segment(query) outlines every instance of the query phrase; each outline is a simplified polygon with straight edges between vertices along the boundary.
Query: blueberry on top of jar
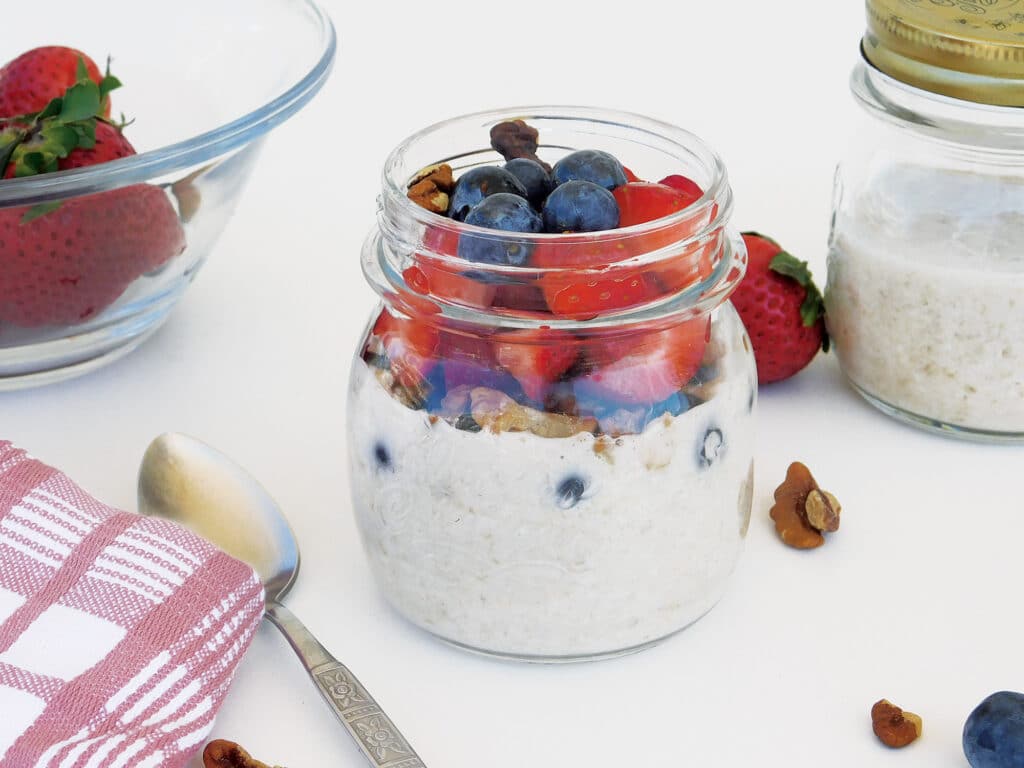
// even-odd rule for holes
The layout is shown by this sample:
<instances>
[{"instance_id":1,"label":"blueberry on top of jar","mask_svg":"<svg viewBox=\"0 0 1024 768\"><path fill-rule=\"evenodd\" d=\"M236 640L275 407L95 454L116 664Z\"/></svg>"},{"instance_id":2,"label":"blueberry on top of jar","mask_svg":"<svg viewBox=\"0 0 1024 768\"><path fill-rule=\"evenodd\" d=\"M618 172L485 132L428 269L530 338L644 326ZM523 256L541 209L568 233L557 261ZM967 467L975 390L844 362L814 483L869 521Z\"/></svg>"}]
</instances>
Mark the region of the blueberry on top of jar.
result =
<instances>
[{"instance_id":1,"label":"blueberry on top of jar","mask_svg":"<svg viewBox=\"0 0 1024 768\"><path fill-rule=\"evenodd\" d=\"M506 193L496 193L484 199L470 210L465 219L465 223L481 227L509 232L538 233L543 227L541 218L532 208L524 197ZM458 256L468 261L499 265L522 266L526 261L530 250L525 243L489 236L464 233L459 238Z\"/></svg>"},{"instance_id":2,"label":"blueberry on top of jar","mask_svg":"<svg viewBox=\"0 0 1024 768\"><path fill-rule=\"evenodd\" d=\"M509 193L526 199L527 191L517 178L507 170L494 166L481 166L470 170L459 177L452 192L448 216L458 221L464 221L472 209L484 199L497 193Z\"/></svg>"},{"instance_id":3,"label":"blueberry on top of jar","mask_svg":"<svg viewBox=\"0 0 1024 768\"><path fill-rule=\"evenodd\" d=\"M588 181L603 187L608 190L612 190L628 181L625 171L621 163L609 153L598 150L579 150L568 155L556 163L552 170L552 178L556 186L572 181Z\"/></svg>"},{"instance_id":4,"label":"blueberry on top of jar","mask_svg":"<svg viewBox=\"0 0 1024 768\"><path fill-rule=\"evenodd\" d=\"M558 186L548 197L543 206L542 214L545 231L551 233L584 232L593 232L614 229L619 225L620 210L614 196L604 187L589 181L568 181Z\"/></svg>"},{"instance_id":5,"label":"blueberry on top of jar","mask_svg":"<svg viewBox=\"0 0 1024 768\"><path fill-rule=\"evenodd\" d=\"M554 184L548 171L535 161L527 158L517 158L509 161L505 164L504 168L521 182L525 189L527 198L533 207L539 210L542 206L544 201L553 188Z\"/></svg>"}]
</instances>

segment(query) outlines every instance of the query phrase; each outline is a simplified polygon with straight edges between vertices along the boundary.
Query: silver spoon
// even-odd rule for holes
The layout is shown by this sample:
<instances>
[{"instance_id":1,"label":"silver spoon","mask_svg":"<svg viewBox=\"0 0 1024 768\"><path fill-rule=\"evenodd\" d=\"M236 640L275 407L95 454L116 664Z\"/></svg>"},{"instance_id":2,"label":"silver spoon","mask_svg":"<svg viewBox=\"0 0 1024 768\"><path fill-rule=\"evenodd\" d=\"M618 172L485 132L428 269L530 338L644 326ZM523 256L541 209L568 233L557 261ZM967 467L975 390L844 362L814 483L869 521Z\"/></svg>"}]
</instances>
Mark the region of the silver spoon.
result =
<instances>
[{"instance_id":1,"label":"silver spoon","mask_svg":"<svg viewBox=\"0 0 1024 768\"><path fill-rule=\"evenodd\" d=\"M140 512L178 522L254 568L265 585L267 618L283 633L303 663L325 701L351 735L372 766L394 768L425 768L423 762L354 675L319 643L310 632L281 602L297 578L300 558L294 534L276 503L255 479L225 455L202 442L181 434L167 433L154 440L145 453L139 472L138 496Z\"/></svg>"}]
</instances>

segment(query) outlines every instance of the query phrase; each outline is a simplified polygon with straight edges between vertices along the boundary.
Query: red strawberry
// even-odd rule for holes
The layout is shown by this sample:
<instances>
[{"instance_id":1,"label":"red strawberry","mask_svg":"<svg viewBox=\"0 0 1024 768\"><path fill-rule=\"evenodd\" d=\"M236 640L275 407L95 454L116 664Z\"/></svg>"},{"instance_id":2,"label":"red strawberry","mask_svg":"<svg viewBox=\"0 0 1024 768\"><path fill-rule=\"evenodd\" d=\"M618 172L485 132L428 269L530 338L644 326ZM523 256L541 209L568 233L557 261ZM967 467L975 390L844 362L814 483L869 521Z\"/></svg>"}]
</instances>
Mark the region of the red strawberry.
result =
<instances>
[{"instance_id":1,"label":"red strawberry","mask_svg":"<svg viewBox=\"0 0 1024 768\"><path fill-rule=\"evenodd\" d=\"M119 128L105 122L97 122L95 126L95 144L88 148L80 146L75 148L64 158L57 157L57 170L64 170L85 167L129 156L136 155L135 150ZM44 134L38 134L26 140L21 146L22 151L31 151L35 144L45 144ZM12 160L6 167L3 178L14 178L17 164Z\"/></svg>"},{"instance_id":2,"label":"red strawberry","mask_svg":"<svg viewBox=\"0 0 1024 768\"><path fill-rule=\"evenodd\" d=\"M100 193L22 208L0 210L0 321L24 327L73 324L92 317L116 301L136 278L158 268L184 251L185 237L177 214L164 191L157 187L139 184ZM0 130L0 164L6 176L22 177L91 165L134 154L134 149L117 129L98 117L107 92L119 84L109 76L97 84L79 63L79 79L37 113Z\"/></svg>"},{"instance_id":3,"label":"red strawberry","mask_svg":"<svg viewBox=\"0 0 1024 768\"><path fill-rule=\"evenodd\" d=\"M557 381L573 364L578 356L578 346L573 335L550 330L527 330L504 333L494 340L494 352L497 362L518 381L527 397L537 402L543 402L550 385Z\"/></svg>"},{"instance_id":4,"label":"red strawberry","mask_svg":"<svg viewBox=\"0 0 1024 768\"><path fill-rule=\"evenodd\" d=\"M748 263L746 275L732 296L732 300L746 327L751 339L757 364L759 382L765 384L789 378L809 364L820 348L828 350L828 339L824 322L824 308L821 294L814 284L806 262L801 262L785 251L774 241L756 233L743 233L748 252Z\"/></svg>"},{"instance_id":5,"label":"red strawberry","mask_svg":"<svg viewBox=\"0 0 1024 768\"><path fill-rule=\"evenodd\" d=\"M615 188L613 194L620 208L620 227L626 227L655 220L678 212L687 207L695 198L663 183L631 182Z\"/></svg>"},{"instance_id":6,"label":"red strawberry","mask_svg":"<svg viewBox=\"0 0 1024 768\"><path fill-rule=\"evenodd\" d=\"M600 276L574 271L573 267L582 270L609 266L631 257L634 253L629 244L614 234L565 236L552 241L538 244L531 257L532 265L546 269L560 268L565 271L553 271L542 275L539 283L550 311L557 316L583 320L591 319L605 313L629 308L656 298L659 294L656 286L634 268L616 268L612 266L602 272Z\"/></svg>"},{"instance_id":7,"label":"red strawberry","mask_svg":"<svg viewBox=\"0 0 1024 768\"><path fill-rule=\"evenodd\" d=\"M687 177L675 174L663 178L659 183L673 188L685 195L688 200L687 205L692 203L700 199L704 193L703 189L695 182Z\"/></svg>"},{"instance_id":8,"label":"red strawberry","mask_svg":"<svg viewBox=\"0 0 1024 768\"><path fill-rule=\"evenodd\" d=\"M71 48L59 46L48 46L33 49L22 54L0 69L0 116L8 117L39 112L53 99L63 95L65 91L79 80L79 62L83 61L89 78L99 86L104 79L94 61L83 53ZM104 103L103 117L109 117L110 106L108 98Z\"/></svg>"},{"instance_id":9,"label":"red strawberry","mask_svg":"<svg viewBox=\"0 0 1024 768\"><path fill-rule=\"evenodd\" d=\"M437 364L438 358L439 335L437 329L431 325L415 320L394 315L385 308L376 320L372 333L380 339L392 371L399 383L410 388L418 387Z\"/></svg>"},{"instance_id":10,"label":"red strawberry","mask_svg":"<svg viewBox=\"0 0 1024 768\"><path fill-rule=\"evenodd\" d=\"M585 354L592 372L576 380L574 387L581 399L611 400L616 402L632 404L652 404L665 400L691 380L701 365L710 332L710 319L696 319L664 330L621 335L615 338L603 340L595 338L587 345Z\"/></svg>"},{"instance_id":11,"label":"red strawberry","mask_svg":"<svg viewBox=\"0 0 1024 768\"><path fill-rule=\"evenodd\" d=\"M459 268L445 262L444 257L457 257L459 236L457 232L442 228L428 228L424 240L425 249L435 255L417 254L415 265L407 269L404 275L406 280L415 291L425 295L430 295L442 300L476 308L488 308L494 299L496 286L484 282L478 278L465 276Z\"/></svg>"},{"instance_id":12,"label":"red strawberry","mask_svg":"<svg viewBox=\"0 0 1024 768\"><path fill-rule=\"evenodd\" d=\"M108 123L97 122L95 134L95 144L92 148L77 147L65 158L58 161L59 170L65 170L89 166L129 156L135 155L136 151L120 129Z\"/></svg>"},{"instance_id":13,"label":"red strawberry","mask_svg":"<svg viewBox=\"0 0 1024 768\"><path fill-rule=\"evenodd\" d=\"M620 208L620 226L630 226L649 222L675 214L687 208L703 194L692 194L662 183L639 182L622 185L613 192ZM665 293L677 292L708 276L712 270L712 256L719 245L714 239L702 245L692 245L674 257L664 257L657 267L650 270L656 285ZM649 253L684 240L706 226L710 218L707 212L702 212L668 227L661 228L631 240L630 248L638 254ZM668 177L680 179L685 177Z\"/></svg>"},{"instance_id":14,"label":"red strawberry","mask_svg":"<svg viewBox=\"0 0 1024 768\"><path fill-rule=\"evenodd\" d=\"M26 327L75 323L90 318L114 302L137 277L161 266L185 250L185 238L176 213L164 192L157 187L141 184L67 200L53 211L20 208L0 210L0 321Z\"/></svg>"}]
</instances>

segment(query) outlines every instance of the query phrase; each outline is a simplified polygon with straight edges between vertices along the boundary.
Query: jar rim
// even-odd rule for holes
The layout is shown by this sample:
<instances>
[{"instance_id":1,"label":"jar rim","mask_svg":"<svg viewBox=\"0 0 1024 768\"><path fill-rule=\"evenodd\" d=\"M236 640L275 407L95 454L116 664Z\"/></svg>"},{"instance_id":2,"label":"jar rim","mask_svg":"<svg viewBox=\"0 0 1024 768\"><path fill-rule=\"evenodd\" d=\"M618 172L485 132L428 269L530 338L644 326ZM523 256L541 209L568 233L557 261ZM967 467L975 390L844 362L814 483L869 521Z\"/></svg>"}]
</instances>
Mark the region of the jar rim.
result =
<instances>
[{"instance_id":1,"label":"jar rim","mask_svg":"<svg viewBox=\"0 0 1024 768\"><path fill-rule=\"evenodd\" d=\"M732 208L732 194L724 164L718 154L693 133L664 122L629 112L570 106L541 106L491 110L459 116L430 125L406 138L387 158L382 175L382 191L378 201L378 230L368 240L363 252L363 270L372 287L382 296L414 293L449 317L480 324L562 327L621 325L635 321L654 321L672 314L705 312L724 301L745 273L746 261L743 243L725 231ZM466 224L426 210L407 198L408 183L424 165L448 162L461 168L492 164L501 156L490 147L463 147L455 142L467 130L487 136L491 126L516 118L537 126L554 139L545 142L542 134L538 148L561 151L586 148L586 136L593 136L595 144L634 146L641 158L653 154L660 164L666 156L686 172L698 174L703 193L697 201L668 216L635 225L599 232L562 234L505 232ZM537 285L544 279L604 280L634 272L690 267L692 280L669 283L664 292L624 309L609 310L590 318L567 318L542 312L514 318L508 313L472 306L406 283L408 267L425 261L436 269L485 283ZM521 263L491 263L463 258L452 241L440 246L442 238L468 238L489 247L495 243L532 255L534 247L558 246L557 258L538 266L525 254Z\"/></svg>"},{"instance_id":2,"label":"jar rim","mask_svg":"<svg viewBox=\"0 0 1024 768\"><path fill-rule=\"evenodd\" d=\"M543 119L578 120L639 130L670 141L689 151L702 154L705 166L711 171L712 181L697 201L667 217L609 231L622 239L653 233L687 221L703 210L710 210L720 197L731 197L725 165L718 154L695 134L668 123L636 113L583 106L539 105L480 111L438 121L408 136L387 157L382 174L382 195L380 209L383 216L387 216L390 209L423 225L459 232L466 231L484 236L495 231L454 220L421 207L407 197L407 188L412 174L400 170L411 146L461 123L478 125L487 128L503 121L520 119L526 121ZM546 233L514 233L517 240L540 243L567 242L569 238L582 236ZM465 155L460 154L445 158L439 158L434 162L443 163Z\"/></svg>"}]
</instances>

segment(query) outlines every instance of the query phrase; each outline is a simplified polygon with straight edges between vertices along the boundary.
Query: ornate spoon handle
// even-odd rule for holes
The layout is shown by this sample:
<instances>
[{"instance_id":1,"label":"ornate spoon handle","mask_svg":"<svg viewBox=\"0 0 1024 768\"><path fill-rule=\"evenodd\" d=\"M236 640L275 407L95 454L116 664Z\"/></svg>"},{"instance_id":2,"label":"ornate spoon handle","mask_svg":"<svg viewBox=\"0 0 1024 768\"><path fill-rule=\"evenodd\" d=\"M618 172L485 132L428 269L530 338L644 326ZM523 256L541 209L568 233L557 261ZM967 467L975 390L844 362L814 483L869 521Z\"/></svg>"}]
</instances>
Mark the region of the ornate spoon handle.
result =
<instances>
[{"instance_id":1,"label":"ornate spoon handle","mask_svg":"<svg viewBox=\"0 0 1024 768\"><path fill-rule=\"evenodd\" d=\"M309 631L283 604L268 601L265 615L280 629L300 658L324 699L355 741L374 768L425 768L424 764L392 722L353 674L324 648Z\"/></svg>"}]
</instances>

